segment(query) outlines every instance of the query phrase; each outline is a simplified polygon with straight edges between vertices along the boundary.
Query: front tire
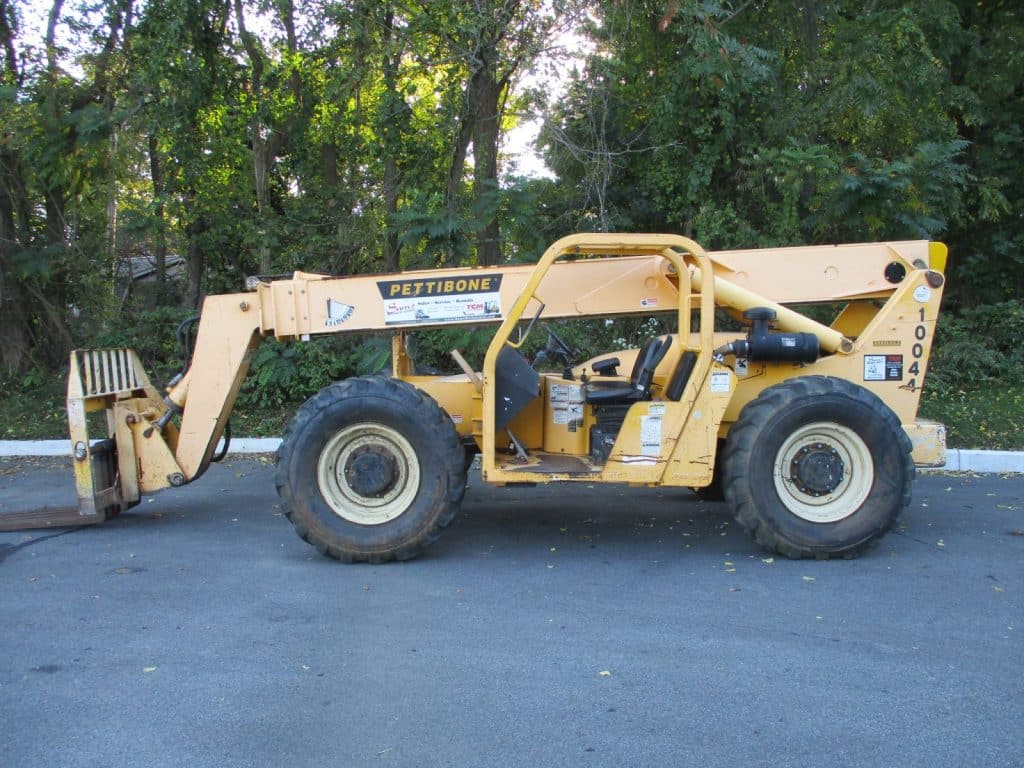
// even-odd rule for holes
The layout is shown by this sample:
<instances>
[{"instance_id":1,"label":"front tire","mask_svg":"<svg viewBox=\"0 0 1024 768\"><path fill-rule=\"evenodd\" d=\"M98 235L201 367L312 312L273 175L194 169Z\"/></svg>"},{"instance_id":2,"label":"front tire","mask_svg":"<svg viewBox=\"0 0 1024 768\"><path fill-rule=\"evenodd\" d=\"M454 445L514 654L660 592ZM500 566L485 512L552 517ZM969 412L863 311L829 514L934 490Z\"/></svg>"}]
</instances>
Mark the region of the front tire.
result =
<instances>
[{"instance_id":1,"label":"front tire","mask_svg":"<svg viewBox=\"0 0 1024 768\"><path fill-rule=\"evenodd\" d=\"M452 421L433 399L403 381L380 377L360 377L330 385L302 405L288 427L277 455L276 482L286 513L299 535L324 555L347 562L377 562L414 557L437 538L455 516L466 486L462 447Z\"/></svg>"},{"instance_id":2,"label":"front tire","mask_svg":"<svg viewBox=\"0 0 1024 768\"><path fill-rule=\"evenodd\" d=\"M723 461L726 498L736 518L762 546L790 558L854 556L891 529L901 511L909 504L915 470L911 457L912 446L895 414L875 394L844 380L820 376L796 378L768 388L745 406L728 436Z\"/></svg>"}]
</instances>

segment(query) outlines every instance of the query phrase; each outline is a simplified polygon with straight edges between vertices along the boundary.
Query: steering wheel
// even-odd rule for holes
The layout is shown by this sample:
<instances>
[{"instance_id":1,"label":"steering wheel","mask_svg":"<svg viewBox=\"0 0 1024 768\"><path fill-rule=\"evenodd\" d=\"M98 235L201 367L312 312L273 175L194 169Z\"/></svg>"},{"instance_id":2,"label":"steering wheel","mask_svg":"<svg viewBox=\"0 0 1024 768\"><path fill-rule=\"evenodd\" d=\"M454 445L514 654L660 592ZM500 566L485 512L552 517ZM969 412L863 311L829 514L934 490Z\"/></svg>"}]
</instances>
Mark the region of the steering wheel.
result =
<instances>
[{"instance_id":1,"label":"steering wheel","mask_svg":"<svg viewBox=\"0 0 1024 768\"><path fill-rule=\"evenodd\" d=\"M566 366L570 366L573 354L573 350L559 337L549 325L545 325L544 328L548 336L547 351L556 355L560 358Z\"/></svg>"},{"instance_id":2,"label":"steering wheel","mask_svg":"<svg viewBox=\"0 0 1024 768\"><path fill-rule=\"evenodd\" d=\"M573 378L571 374L573 351L554 331L551 327L545 324L544 328L548 335L547 344L534 358L533 365L535 369L543 362L550 360L560 363L563 367L564 371L563 375L567 378Z\"/></svg>"}]
</instances>

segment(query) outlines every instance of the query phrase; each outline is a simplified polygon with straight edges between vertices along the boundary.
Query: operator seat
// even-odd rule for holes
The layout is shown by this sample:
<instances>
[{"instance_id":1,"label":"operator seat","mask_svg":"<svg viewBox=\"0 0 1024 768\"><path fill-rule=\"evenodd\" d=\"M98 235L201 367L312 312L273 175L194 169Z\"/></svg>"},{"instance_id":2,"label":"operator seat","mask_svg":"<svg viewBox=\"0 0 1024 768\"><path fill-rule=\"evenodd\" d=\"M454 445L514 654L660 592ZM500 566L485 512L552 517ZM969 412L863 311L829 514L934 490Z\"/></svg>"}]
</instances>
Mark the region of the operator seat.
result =
<instances>
[{"instance_id":1,"label":"operator seat","mask_svg":"<svg viewBox=\"0 0 1024 768\"><path fill-rule=\"evenodd\" d=\"M629 381L590 380L583 387L584 401L595 405L624 404L649 399L654 372L667 353L672 343L672 336L650 338L639 351L631 373Z\"/></svg>"}]
</instances>

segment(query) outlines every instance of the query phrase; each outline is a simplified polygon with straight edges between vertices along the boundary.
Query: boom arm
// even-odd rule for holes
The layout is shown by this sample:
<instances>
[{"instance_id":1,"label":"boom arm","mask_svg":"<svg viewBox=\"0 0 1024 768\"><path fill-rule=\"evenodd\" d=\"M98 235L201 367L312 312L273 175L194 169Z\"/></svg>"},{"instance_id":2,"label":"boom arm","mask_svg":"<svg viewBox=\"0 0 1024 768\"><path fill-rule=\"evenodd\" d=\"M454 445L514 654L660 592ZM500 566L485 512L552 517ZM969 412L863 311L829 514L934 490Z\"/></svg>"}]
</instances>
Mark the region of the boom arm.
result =
<instances>
[{"instance_id":1,"label":"boom arm","mask_svg":"<svg viewBox=\"0 0 1024 768\"><path fill-rule=\"evenodd\" d=\"M259 338L271 334L280 339L304 339L323 334L434 328L456 324L502 323L538 268L533 265L415 271L388 275L332 277L298 272L290 279L259 283L255 292L208 297L204 303L193 362L186 376L169 390L168 399L182 409L181 427L174 455L187 481L205 470L230 413ZM883 276L931 266L942 270L945 258L944 247L921 240L861 245L819 246L709 253L718 304L742 310L755 305L876 298L891 296L898 286ZM680 307L679 277L664 249L686 252L685 239L668 235L584 234L564 238L550 247L545 258L544 298L546 318L636 314ZM850 342L839 332L780 306L779 327L816 333L826 351L848 352ZM690 282L697 292L703 286L701 271L690 265Z\"/></svg>"}]
</instances>

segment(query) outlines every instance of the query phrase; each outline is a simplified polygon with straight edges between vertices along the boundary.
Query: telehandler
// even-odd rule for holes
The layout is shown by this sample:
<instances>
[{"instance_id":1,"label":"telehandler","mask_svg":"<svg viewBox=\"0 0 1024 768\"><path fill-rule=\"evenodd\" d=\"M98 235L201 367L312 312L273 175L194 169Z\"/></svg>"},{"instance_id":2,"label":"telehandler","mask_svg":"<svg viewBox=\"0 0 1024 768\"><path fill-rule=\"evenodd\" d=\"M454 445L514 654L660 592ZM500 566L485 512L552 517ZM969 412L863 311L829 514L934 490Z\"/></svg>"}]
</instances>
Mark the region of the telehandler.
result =
<instances>
[{"instance_id":1,"label":"telehandler","mask_svg":"<svg viewBox=\"0 0 1024 768\"><path fill-rule=\"evenodd\" d=\"M888 531L910 498L916 465L943 465L946 438L942 425L916 418L944 283L945 245L925 241L707 252L690 239L672 234L573 234L554 243L536 264L335 277L297 272L289 279L251 279L248 292L205 298L190 365L161 393L151 385L135 353L127 348L72 352L67 407L79 506L76 510L47 510L6 515L5 528L98 523L138 503L141 495L195 481L211 464L255 348L264 337L303 342L316 335L390 330L392 375L353 378L330 385L301 406L287 428L276 457L276 483L287 515L301 537L325 555L344 561L379 562L416 556L453 520L465 492L467 470L478 452L484 480L494 485L579 482L720 489L733 514L760 545L790 558L853 556ZM546 320L657 314L669 312L675 332L650 338L640 348L579 361ZM453 350L460 375L419 375L409 340L416 330L485 323L497 326L479 370ZM794 309L809 303L842 307L828 325ZM526 341L537 332L547 334L546 346L531 362L523 353ZM745 331L715 330L728 316L745 324ZM88 434L95 413L103 413L100 440Z\"/></svg>"}]
</instances>

